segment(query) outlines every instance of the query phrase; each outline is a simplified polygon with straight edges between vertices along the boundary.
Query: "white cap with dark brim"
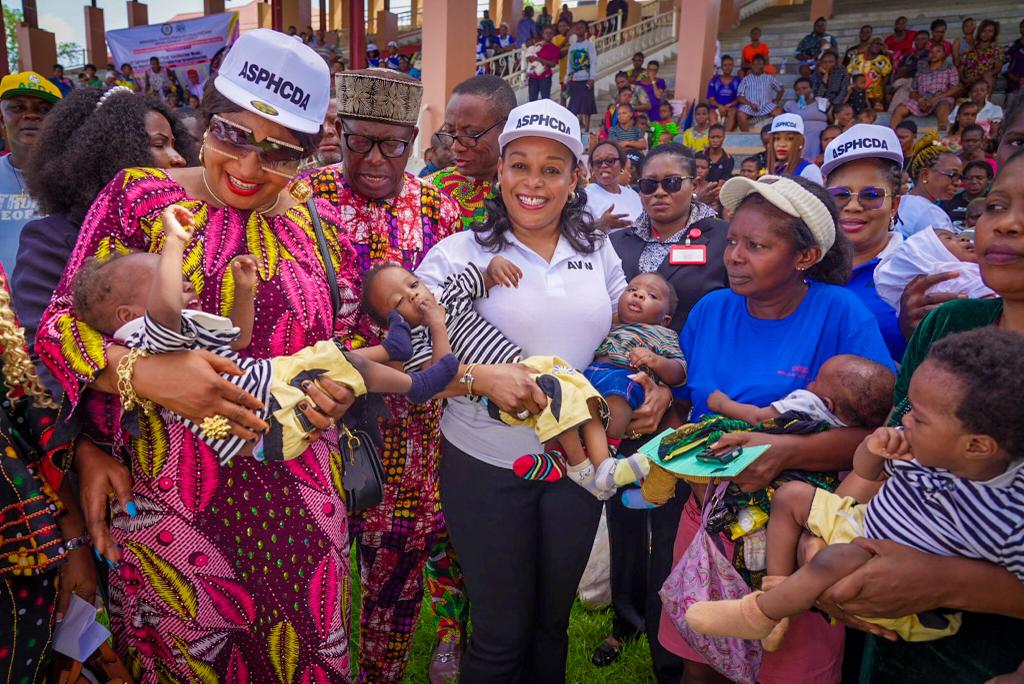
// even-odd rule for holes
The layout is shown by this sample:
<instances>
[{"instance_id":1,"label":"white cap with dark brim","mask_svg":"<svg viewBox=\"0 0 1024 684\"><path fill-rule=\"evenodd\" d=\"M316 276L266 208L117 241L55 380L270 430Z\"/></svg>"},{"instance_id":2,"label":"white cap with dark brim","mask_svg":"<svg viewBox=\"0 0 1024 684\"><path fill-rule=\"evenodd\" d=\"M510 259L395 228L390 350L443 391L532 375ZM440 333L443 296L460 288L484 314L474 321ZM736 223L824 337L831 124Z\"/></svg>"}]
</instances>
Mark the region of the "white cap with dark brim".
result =
<instances>
[{"instance_id":1,"label":"white cap with dark brim","mask_svg":"<svg viewBox=\"0 0 1024 684\"><path fill-rule=\"evenodd\" d=\"M719 196L719 200L723 206L731 211L735 211L746 197L754 193L758 194L774 206L788 215L802 220L808 227L821 250L819 262L835 243L836 227L831 213L826 205L817 197L790 178L772 175L763 175L757 181L739 176L732 177L722 186Z\"/></svg>"},{"instance_id":2,"label":"white cap with dark brim","mask_svg":"<svg viewBox=\"0 0 1024 684\"><path fill-rule=\"evenodd\" d=\"M584 152L578 118L566 108L550 99L541 99L517 107L510 112L503 130L498 139L501 151L513 140L524 137L542 137L554 140L563 144L570 150L578 161Z\"/></svg>"},{"instance_id":3,"label":"white cap with dark brim","mask_svg":"<svg viewBox=\"0 0 1024 684\"><path fill-rule=\"evenodd\" d=\"M213 84L219 93L240 107L292 130L312 134L318 133L324 121L330 97L330 73L326 62L310 47L282 33L268 29L255 29L242 35L227 53Z\"/></svg>"},{"instance_id":4,"label":"white cap with dark brim","mask_svg":"<svg viewBox=\"0 0 1024 684\"><path fill-rule=\"evenodd\" d=\"M826 148L823 155L822 175L827 177L830 173L843 164L862 158L883 159L903 164L904 158L899 140L894 130L886 126L871 124L856 124L835 138Z\"/></svg>"}]
</instances>

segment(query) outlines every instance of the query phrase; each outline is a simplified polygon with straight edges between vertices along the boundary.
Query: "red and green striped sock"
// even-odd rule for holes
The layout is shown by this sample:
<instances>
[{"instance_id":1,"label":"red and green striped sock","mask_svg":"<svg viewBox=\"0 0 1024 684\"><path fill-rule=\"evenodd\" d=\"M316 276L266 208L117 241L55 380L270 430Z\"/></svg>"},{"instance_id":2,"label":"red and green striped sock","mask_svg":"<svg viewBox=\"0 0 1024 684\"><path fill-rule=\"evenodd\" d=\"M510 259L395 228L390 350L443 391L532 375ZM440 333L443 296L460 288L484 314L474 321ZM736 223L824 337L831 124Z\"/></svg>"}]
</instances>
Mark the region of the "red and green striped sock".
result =
<instances>
[{"instance_id":1,"label":"red and green striped sock","mask_svg":"<svg viewBox=\"0 0 1024 684\"><path fill-rule=\"evenodd\" d=\"M517 476L526 480L554 482L566 477L566 468L563 455L557 450L549 450L538 454L527 454L520 457L513 463L513 470Z\"/></svg>"}]
</instances>

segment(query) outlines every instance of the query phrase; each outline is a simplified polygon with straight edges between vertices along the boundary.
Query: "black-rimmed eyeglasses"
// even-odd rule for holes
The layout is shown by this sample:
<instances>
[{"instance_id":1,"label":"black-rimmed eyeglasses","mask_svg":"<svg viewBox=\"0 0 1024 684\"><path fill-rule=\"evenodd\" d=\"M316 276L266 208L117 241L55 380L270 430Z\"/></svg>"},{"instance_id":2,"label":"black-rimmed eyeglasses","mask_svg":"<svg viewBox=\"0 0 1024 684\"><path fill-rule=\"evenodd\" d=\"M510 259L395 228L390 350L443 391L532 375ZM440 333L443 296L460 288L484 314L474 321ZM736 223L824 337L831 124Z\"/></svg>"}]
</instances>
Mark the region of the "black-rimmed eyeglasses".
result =
<instances>
[{"instance_id":1,"label":"black-rimmed eyeglasses","mask_svg":"<svg viewBox=\"0 0 1024 684\"><path fill-rule=\"evenodd\" d=\"M479 133L473 134L458 134L445 131L437 131L435 135L443 142L450 146L456 141L464 148L475 148L481 138L496 127L505 123L506 119L500 119Z\"/></svg>"},{"instance_id":2,"label":"black-rimmed eyeglasses","mask_svg":"<svg viewBox=\"0 0 1024 684\"><path fill-rule=\"evenodd\" d=\"M357 154L368 155L376 145L383 156L389 158L402 157L411 141L407 140L387 138L378 138L350 132L343 124L343 132L342 136L348 149Z\"/></svg>"}]
</instances>

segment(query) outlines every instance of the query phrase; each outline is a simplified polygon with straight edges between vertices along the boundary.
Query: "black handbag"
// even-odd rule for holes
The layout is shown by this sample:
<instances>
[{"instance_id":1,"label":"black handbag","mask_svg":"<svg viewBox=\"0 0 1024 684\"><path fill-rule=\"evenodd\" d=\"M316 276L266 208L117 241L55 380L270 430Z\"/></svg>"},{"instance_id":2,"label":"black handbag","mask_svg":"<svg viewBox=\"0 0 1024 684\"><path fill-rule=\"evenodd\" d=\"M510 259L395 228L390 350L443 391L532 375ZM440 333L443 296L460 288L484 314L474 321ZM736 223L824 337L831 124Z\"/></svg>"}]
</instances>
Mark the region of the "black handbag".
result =
<instances>
[{"instance_id":1,"label":"black handbag","mask_svg":"<svg viewBox=\"0 0 1024 684\"><path fill-rule=\"evenodd\" d=\"M338 425L340 432L339 447L341 456L343 488L348 512L358 512L375 506L383 500L384 472L378 453L379 447L382 443L377 426L377 416L381 411L373 409L384 406L379 397L359 399ZM315 204L310 187L305 181L298 181L292 185L292 194L298 200L304 202L309 212L330 291L333 312L332 327L341 305L341 298L336 273L325 234Z\"/></svg>"}]
</instances>

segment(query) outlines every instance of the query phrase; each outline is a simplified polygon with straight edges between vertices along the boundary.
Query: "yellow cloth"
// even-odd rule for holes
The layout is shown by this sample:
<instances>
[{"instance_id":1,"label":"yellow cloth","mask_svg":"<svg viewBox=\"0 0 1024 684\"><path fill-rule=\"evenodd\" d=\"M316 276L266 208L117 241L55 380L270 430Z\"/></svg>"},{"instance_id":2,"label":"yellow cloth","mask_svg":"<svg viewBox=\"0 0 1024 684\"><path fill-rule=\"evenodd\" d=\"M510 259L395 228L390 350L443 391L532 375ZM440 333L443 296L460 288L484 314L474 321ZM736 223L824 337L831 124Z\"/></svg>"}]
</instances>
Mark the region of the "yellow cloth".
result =
<instances>
[{"instance_id":1,"label":"yellow cloth","mask_svg":"<svg viewBox=\"0 0 1024 684\"><path fill-rule=\"evenodd\" d=\"M277 405L270 418L280 423L283 443L282 460L290 460L300 456L310 445L305 439L306 430L299 419L296 409L299 404L309 399L299 385L303 380L325 377L350 388L357 397L366 394L367 390L362 377L333 340L326 340L288 356L273 359L270 392Z\"/></svg>"},{"instance_id":2,"label":"yellow cloth","mask_svg":"<svg viewBox=\"0 0 1024 684\"><path fill-rule=\"evenodd\" d=\"M860 504L853 498L840 496L822 489L817 489L812 503L806 526L809 531L829 544L849 543L855 538L864 536L863 524L867 509L867 504ZM952 635L959 630L962 618L960 613L942 615L949 623L943 630L924 626L916 614L893 619L860 617L866 621L896 632L905 641L929 641Z\"/></svg>"},{"instance_id":3,"label":"yellow cloth","mask_svg":"<svg viewBox=\"0 0 1024 684\"><path fill-rule=\"evenodd\" d=\"M556 380L560 389L560 397L549 397L547 405L542 412L521 420L503 411L498 414L503 422L511 426L526 426L534 429L540 441L545 443L564 433L578 427L593 417L589 402L594 401L603 421L608 411L606 402L583 375L559 357L532 356L519 362L538 372L532 376L535 381L542 376L550 376Z\"/></svg>"}]
</instances>

